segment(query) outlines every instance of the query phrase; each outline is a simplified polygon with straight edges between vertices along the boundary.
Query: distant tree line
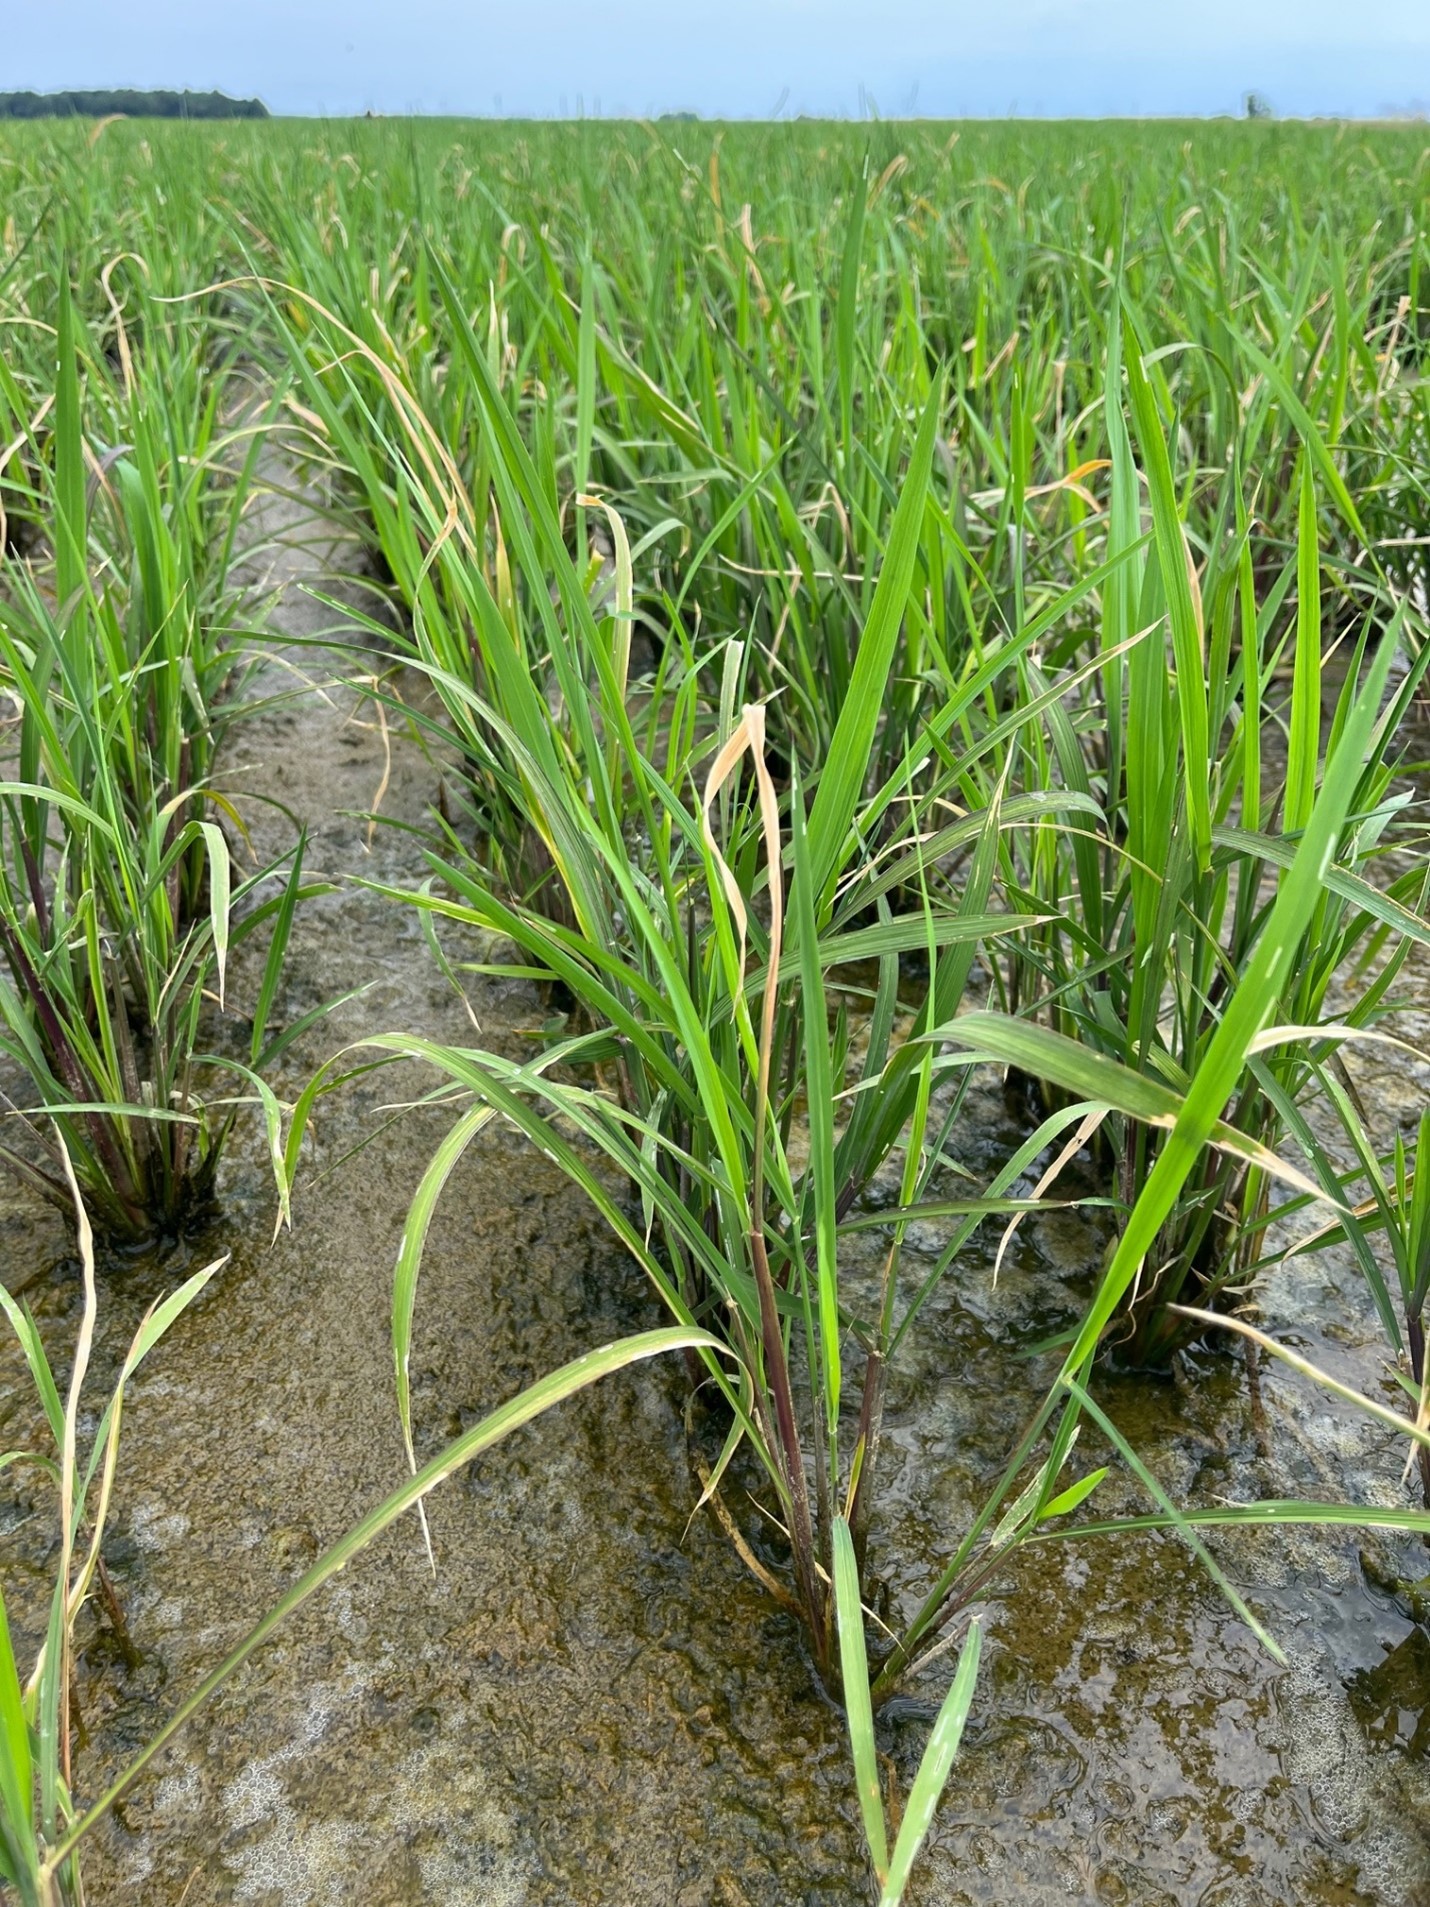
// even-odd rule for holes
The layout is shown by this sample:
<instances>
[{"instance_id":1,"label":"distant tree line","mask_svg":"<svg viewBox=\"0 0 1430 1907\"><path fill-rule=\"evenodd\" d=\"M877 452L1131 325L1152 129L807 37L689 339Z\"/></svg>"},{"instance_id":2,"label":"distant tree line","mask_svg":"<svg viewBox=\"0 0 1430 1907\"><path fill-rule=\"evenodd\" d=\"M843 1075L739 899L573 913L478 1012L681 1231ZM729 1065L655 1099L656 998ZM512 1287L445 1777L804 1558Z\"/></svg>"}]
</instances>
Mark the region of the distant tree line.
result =
<instances>
[{"instance_id":1,"label":"distant tree line","mask_svg":"<svg viewBox=\"0 0 1430 1907\"><path fill-rule=\"evenodd\" d=\"M39 94L31 91L0 93L0 118L27 119L74 116L99 118L117 114L133 117L207 120L228 119L256 119L268 117L268 110L260 99L233 99L217 91L202 93L188 91L88 90Z\"/></svg>"}]
</instances>

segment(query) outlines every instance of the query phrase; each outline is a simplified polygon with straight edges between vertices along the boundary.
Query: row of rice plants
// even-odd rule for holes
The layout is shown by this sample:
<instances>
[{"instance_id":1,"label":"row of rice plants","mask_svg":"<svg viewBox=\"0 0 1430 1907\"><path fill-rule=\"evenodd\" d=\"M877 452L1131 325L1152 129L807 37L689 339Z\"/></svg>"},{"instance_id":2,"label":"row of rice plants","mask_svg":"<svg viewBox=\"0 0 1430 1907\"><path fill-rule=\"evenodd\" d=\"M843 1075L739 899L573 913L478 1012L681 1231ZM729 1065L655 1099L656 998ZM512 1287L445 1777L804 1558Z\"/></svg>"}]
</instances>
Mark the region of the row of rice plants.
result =
<instances>
[{"instance_id":1,"label":"row of rice plants","mask_svg":"<svg viewBox=\"0 0 1430 1907\"><path fill-rule=\"evenodd\" d=\"M4 1143L4 1158L63 1208L70 1202L57 1148L67 1150L96 1224L120 1241L175 1228L209 1197L222 1145L241 1097L268 1093L257 1074L270 1055L266 1021L301 885L301 851L276 866L239 874L219 817L225 814L241 842L241 817L213 788L214 759L245 671L244 600L233 573L260 437L233 414L235 383L211 362L209 327L151 297L139 262L126 278L107 271L115 370L79 314L61 261L53 328L42 321L39 350L5 373L4 406L28 477L7 486L7 510L36 527L31 556L10 564L0 616L0 681L17 711L0 818L0 932L7 976L0 990L3 1053L29 1087L29 1103L11 1108L21 1133ZM222 1005L230 949L263 928L273 930L247 1066L225 1058L221 1093L203 1019L208 995ZM47 371L51 389L36 403L34 384Z\"/></svg>"},{"instance_id":2,"label":"row of rice plants","mask_svg":"<svg viewBox=\"0 0 1430 1907\"><path fill-rule=\"evenodd\" d=\"M9 443L3 492L9 557L0 591L0 683L15 711L0 798L0 934L10 978L0 980L0 1049L12 1072L3 1162L74 1217L85 1298L73 1346L47 1348L28 1308L0 1284L0 1300L31 1375L49 1446L7 1452L0 1464L33 1463L53 1483L59 1531L44 1637L23 1680L8 1615L0 1597L0 1877L27 1907L76 1907L84 1900L81 1847L189 1717L234 1675L287 1617L441 1481L544 1410L630 1362L705 1342L683 1329L649 1331L575 1360L482 1421L377 1507L300 1578L94 1799L75 1764L74 1657L83 1610L106 1586L102 1549L113 1506L123 1402L133 1376L219 1269L221 1257L188 1278L143 1318L100 1410L88 1393L100 1308L94 1233L122 1244L204 1227L222 1145L244 1100L260 1102L277 1164L283 1112L263 1074L322 1009L274 1034L271 1025L296 906L319 889L302 880L302 842L280 861L240 878L233 871L248 842L241 812L213 781L227 728L254 703L245 696L257 611L239 577L256 552L248 511L268 414L255 397L242 334L214 296L190 297L209 261L157 247L152 198L132 228L174 272L158 295L143 254L110 258L90 283L74 260L96 249L31 256L32 229L10 260L0 398ZM267 941L243 1060L215 1038L229 954L254 933ZM101 236L119 236L130 202L98 193L92 211ZM80 189L67 202L69 236L80 231Z\"/></svg>"},{"instance_id":3,"label":"row of rice plants","mask_svg":"<svg viewBox=\"0 0 1430 1907\"><path fill-rule=\"evenodd\" d=\"M491 1415L395 1492L302 1576L94 1800L74 1764L73 1663L81 1614L103 1585L103 1544L112 1509L124 1396L135 1373L221 1266L211 1262L145 1315L98 1414L87 1392L100 1307L94 1231L121 1243L198 1227L207 1218L220 1148L242 1101L259 1099L276 1149L283 1115L262 1073L314 1015L274 1035L269 1027L296 905L316 890L301 880L301 844L281 862L237 879L232 866L247 844L241 814L212 782L216 754L242 703L253 611L234 573L255 548L244 522L264 426L231 336L207 314L153 298L139 258L135 274L105 273L103 314L86 323L67 260L45 264L15 297L30 345L4 364L4 398L22 458L4 491L12 522L28 524L0 592L0 679L16 710L0 823L5 849L0 928L11 980L0 985L1 1048L25 1097L5 1108L24 1135L4 1145L3 1161L74 1216L85 1299L66 1374L25 1307L0 1286L0 1302L25 1358L48 1431L49 1447L6 1453L3 1463L35 1463L53 1483L60 1534L44 1638L23 1681L8 1617L0 1598L0 1877L27 1907L82 1903L81 1847L186 1720L247 1661L282 1621L446 1477L542 1411L632 1361L703 1342L689 1330L650 1331L575 1361ZM245 1061L206 1049L230 951L255 932L268 938ZM237 1087L219 1096L211 1083L226 1075Z\"/></svg>"}]
</instances>

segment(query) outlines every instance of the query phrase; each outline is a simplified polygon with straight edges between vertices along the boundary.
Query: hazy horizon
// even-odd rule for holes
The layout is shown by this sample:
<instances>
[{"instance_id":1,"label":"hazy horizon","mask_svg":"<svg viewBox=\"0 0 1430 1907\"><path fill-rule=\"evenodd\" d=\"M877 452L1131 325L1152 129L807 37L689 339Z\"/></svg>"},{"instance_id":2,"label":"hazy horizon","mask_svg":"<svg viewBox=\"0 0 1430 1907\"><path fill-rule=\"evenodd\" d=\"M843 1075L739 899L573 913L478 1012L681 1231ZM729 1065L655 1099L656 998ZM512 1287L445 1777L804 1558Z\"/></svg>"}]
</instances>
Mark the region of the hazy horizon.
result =
<instances>
[{"instance_id":1,"label":"hazy horizon","mask_svg":"<svg viewBox=\"0 0 1430 1907\"><path fill-rule=\"evenodd\" d=\"M1175 0L1152 16L1133 0L1103 0L1094 12L1012 0L993 18L964 1L885 0L875 9L861 0L692 0L676 23L656 0L611 0L598 12L569 0L538 0L521 15L461 0L410 0L397 38L385 0L254 0L240 11L197 10L179 0L138 0L119 12L105 0L58 0L15 18L7 29L0 90L159 87L258 96L277 114L419 113L482 116L644 116L683 110L730 118L809 114L941 117L1205 116L1240 111L1246 94L1255 90L1282 116L1376 117L1425 111L1430 102L1430 8L1420 0L1387 0L1351 35L1339 0Z\"/></svg>"}]
</instances>

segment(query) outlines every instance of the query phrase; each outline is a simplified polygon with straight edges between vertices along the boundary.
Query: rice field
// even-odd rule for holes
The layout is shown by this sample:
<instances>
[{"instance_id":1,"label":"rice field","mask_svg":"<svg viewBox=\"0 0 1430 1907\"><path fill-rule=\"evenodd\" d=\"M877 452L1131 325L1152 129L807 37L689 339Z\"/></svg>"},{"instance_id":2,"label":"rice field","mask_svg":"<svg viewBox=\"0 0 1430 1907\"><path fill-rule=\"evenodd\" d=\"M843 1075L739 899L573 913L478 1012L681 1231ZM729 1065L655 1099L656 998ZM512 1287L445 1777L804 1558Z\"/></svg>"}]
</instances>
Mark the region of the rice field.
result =
<instances>
[{"instance_id":1,"label":"rice field","mask_svg":"<svg viewBox=\"0 0 1430 1907\"><path fill-rule=\"evenodd\" d=\"M0 1292L12 1339L0 1369L0 1879L25 1907L82 1901L875 1902L1430 1902L1430 1384L1423 1327L1430 1259L1424 683L1430 648L1425 135L1416 125L268 122L204 127L138 122L0 126Z\"/></svg>"}]
</instances>

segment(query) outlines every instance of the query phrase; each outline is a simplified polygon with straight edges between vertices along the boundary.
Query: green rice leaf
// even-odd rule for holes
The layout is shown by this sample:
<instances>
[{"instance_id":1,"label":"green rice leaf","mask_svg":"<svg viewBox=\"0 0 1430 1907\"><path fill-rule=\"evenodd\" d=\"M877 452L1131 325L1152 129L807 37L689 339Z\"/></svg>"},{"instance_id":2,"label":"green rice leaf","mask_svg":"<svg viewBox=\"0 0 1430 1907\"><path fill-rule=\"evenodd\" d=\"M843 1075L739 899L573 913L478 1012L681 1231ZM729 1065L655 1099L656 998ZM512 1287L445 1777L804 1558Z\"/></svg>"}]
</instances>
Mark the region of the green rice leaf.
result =
<instances>
[{"instance_id":1,"label":"green rice leaf","mask_svg":"<svg viewBox=\"0 0 1430 1907\"><path fill-rule=\"evenodd\" d=\"M809 820L811 876L821 918L863 788L897 641L913 582L942 401L942 383L937 381L927 404L905 476L878 583L860 642L850 683L820 776Z\"/></svg>"},{"instance_id":2,"label":"green rice leaf","mask_svg":"<svg viewBox=\"0 0 1430 1907\"><path fill-rule=\"evenodd\" d=\"M976 1618L971 1622L960 1656L955 1676L938 1714L907 1803L879 1907L900 1907L918 1854L924 1842L956 1758L975 1692L982 1648L981 1624Z\"/></svg>"},{"instance_id":3,"label":"green rice leaf","mask_svg":"<svg viewBox=\"0 0 1430 1907\"><path fill-rule=\"evenodd\" d=\"M37 1899L38 1862L33 1823L33 1773L29 1727L23 1703L4 1600L0 1594L0 1806L3 1810L3 1838L6 1878L20 1890L27 1904Z\"/></svg>"},{"instance_id":4,"label":"green rice leaf","mask_svg":"<svg viewBox=\"0 0 1430 1907\"><path fill-rule=\"evenodd\" d=\"M852 1536L847 1520L839 1515L833 1523L833 1559L835 1602L845 1714L855 1770L856 1789L867 1846L878 1882L883 1889L890 1872L864 1636L864 1616Z\"/></svg>"},{"instance_id":5,"label":"green rice leaf","mask_svg":"<svg viewBox=\"0 0 1430 1907\"><path fill-rule=\"evenodd\" d=\"M1176 698L1183 739L1184 790L1194 846L1199 864L1205 869L1210 859L1210 753L1204 632L1189 547L1178 507L1169 452L1134 333L1125 364L1152 509L1156 543L1177 671Z\"/></svg>"}]
</instances>

